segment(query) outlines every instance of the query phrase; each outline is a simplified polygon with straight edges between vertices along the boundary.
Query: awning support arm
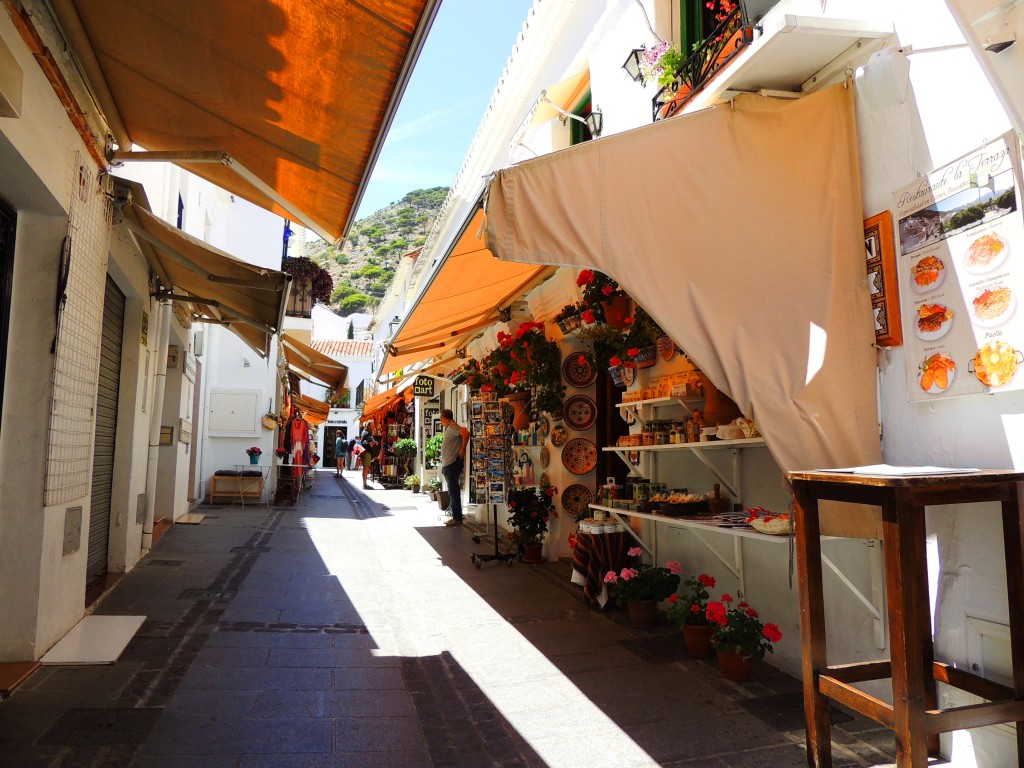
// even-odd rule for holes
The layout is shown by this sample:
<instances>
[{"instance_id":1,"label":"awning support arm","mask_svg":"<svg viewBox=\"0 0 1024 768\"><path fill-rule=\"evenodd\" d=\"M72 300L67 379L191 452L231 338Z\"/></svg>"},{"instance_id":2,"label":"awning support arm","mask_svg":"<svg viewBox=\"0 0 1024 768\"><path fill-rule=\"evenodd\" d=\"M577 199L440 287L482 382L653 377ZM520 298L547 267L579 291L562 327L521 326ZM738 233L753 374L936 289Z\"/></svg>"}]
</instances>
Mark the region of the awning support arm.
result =
<instances>
[{"instance_id":1,"label":"awning support arm","mask_svg":"<svg viewBox=\"0 0 1024 768\"><path fill-rule=\"evenodd\" d=\"M225 151L218 150L206 151L175 150L157 151L130 151L114 150L109 153L109 159L112 164L127 162L168 162L180 165L210 163L222 165L230 169L286 211L295 220L301 222L328 242L334 242L334 238L307 215L260 178L245 167Z\"/></svg>"},{"instance_id":2,"label":"awning support arm","mask_svg":"<svg viewBox=\"0 0 1024 768\"><path fill-rule=\"evenodd\" d=\"M158 299L176 302L184 302L209 306L226 312L266 334L271 336L275 334L274 329L254 319L244 315L233 308L217 300L199 297L186 294L176 294L161 291L154 294Z\"/></svg>"}]
</instances>

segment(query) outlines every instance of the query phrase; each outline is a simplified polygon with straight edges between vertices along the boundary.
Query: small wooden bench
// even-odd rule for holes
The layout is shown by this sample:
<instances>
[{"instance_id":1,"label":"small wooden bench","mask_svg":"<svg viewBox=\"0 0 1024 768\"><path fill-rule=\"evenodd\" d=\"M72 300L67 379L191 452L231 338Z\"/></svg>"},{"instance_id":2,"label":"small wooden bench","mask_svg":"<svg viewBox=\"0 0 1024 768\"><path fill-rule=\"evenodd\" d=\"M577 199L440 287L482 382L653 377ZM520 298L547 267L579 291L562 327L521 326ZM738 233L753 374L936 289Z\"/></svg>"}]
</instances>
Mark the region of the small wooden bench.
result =
<instances>
[{"instance_id":1,"label":"small wooden bench","mask_svg":"<svg viewBox=\"0 0 1024 768\"><path fill-rule=\"evenodd\" d=\"M222 475L214 474L209 481L207 499L207 503L216 505L218 498L228 497L229 503L251 501L260 502L263 496L264 486L264 479L262 475L256 476Z\"/></svg>"}]
</instances>

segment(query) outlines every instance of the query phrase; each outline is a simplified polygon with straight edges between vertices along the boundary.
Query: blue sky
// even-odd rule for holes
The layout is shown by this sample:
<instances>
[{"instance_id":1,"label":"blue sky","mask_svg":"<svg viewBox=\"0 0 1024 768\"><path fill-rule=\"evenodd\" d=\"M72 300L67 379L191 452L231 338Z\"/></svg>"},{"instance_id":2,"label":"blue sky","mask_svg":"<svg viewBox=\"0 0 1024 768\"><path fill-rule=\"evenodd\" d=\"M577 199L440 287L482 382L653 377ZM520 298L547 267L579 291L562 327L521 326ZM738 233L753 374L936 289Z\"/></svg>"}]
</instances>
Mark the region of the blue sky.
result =
<instances>
[{"instance_id":1,"label":"blue sky","mask_svg":"<svg viewBox=\"0 0 1024 768\"><path fill-rule=\"evenodd\" d=\"M356 217L360 219L398 200L410 190L450 185L461 165L532 4L532 0L443 0L375 167Z\"/></svg>"}]
</instances>

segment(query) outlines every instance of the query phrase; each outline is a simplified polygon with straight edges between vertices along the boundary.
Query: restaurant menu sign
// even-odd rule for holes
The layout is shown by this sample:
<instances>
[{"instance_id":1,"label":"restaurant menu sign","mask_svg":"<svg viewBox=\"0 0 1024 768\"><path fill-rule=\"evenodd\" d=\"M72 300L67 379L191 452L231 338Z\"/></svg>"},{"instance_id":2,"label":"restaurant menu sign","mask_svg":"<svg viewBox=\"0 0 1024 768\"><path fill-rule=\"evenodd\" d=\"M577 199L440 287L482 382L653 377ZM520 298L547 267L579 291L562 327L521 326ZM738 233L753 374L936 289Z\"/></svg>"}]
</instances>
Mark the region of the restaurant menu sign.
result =
<instances>
[{"instance_id":1,"label":"restaurant menu sign","mask_svg":"<svg viewBox=\"0 0 1024 768\"><path fill-rule=\"evenodd\" d=\"M1024 292L1024 220L1019 209L1020 152L1016 138L1011 133L946 166L937 169L895 193L893 202L897 227L899 281L910 401L921 401L989 392L996 393L1024 389L1024 335L1024 312L1018 312L1019 294Z\"/></svg>"}]
</instances>

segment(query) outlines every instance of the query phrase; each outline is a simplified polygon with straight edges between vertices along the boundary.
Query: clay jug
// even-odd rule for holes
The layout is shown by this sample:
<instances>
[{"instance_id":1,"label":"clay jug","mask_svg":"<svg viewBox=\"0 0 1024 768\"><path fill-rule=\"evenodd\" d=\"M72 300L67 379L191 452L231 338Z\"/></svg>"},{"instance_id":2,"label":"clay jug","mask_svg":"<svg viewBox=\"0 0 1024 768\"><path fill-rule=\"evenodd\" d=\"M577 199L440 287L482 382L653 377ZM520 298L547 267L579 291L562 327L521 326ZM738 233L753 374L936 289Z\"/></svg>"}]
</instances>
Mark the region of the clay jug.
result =
<instances>
[{"instance_id":1,"label":"clay jug","mask_svg":"<svg viewBox=\"0 0 1024 768\"><path fill-rule=\"evenodd\" d=\"M736 403L714 385L703 372L694 371L704 390L705 404L702 414L702 426L716 426L729 423L743 415Z\"/></svg>"}]
</instances>

